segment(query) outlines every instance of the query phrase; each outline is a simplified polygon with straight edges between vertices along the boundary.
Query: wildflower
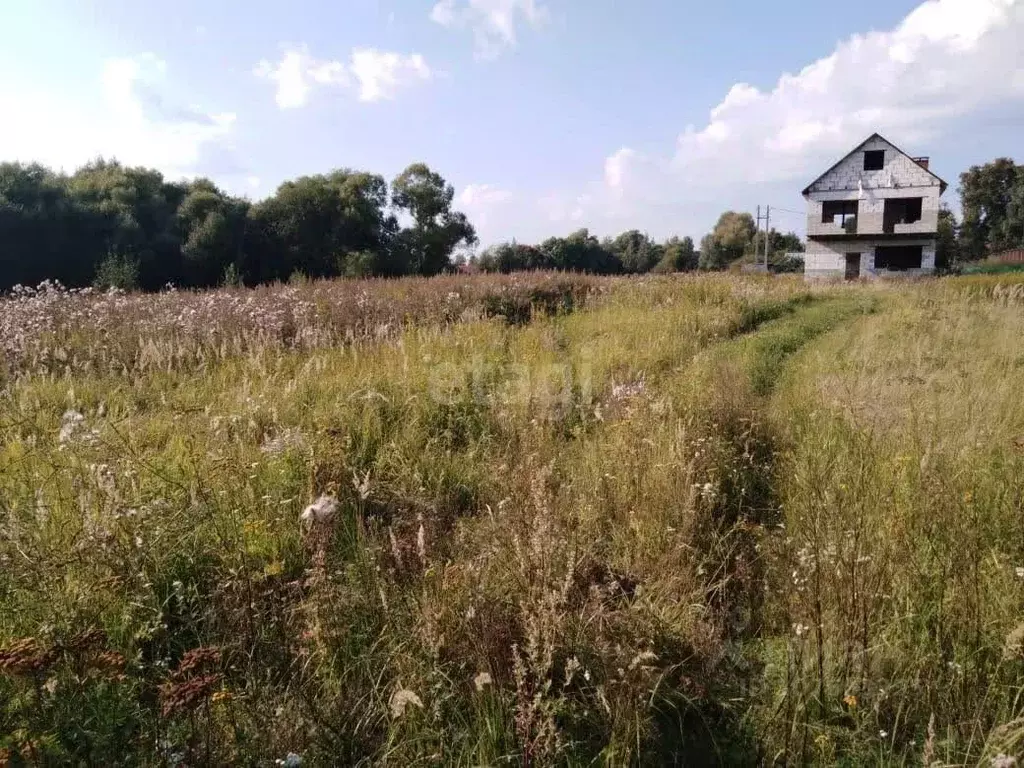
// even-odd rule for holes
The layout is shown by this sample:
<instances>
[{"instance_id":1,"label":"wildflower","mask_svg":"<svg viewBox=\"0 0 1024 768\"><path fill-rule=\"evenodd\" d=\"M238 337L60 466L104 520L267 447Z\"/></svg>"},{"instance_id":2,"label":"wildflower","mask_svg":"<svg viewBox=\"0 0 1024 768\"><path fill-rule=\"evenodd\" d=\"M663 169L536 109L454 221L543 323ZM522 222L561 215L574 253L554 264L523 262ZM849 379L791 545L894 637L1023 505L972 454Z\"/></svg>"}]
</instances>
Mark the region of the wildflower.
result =
<instances>
[{"instance_id":1,"label":"wildflower","mask_svg":"<svg viewBox=\"0 0 1024 768\"><path fill-rule=\"evenodd\" d=\"M801 637L808 632L809 628L806 624L798 623L793 625L793 629L797 637Z\"/></svg>"},{"instance_id":2,"label":"wildflower","mask_svg":"<svg viewBox=\"0 0 1024 768\"><path fill-rule=\"evenodd\" d=\"M879 737L883 739L887 738L889 736L888 732L884 730L880 730L879 733Z\"/></svg>"},{"instance_id":3,"label":"wildflower","mask_svg":"<svg viewBox=\"0 0 1024 768\"><path fill-rule=\"evenodd\" d=\"M1019 657L1024 656L1024 622L1010 632L1005 640L1003 654L1004 660L1010 660Z\"/></svg>"},{"instance_id":4,"label":"wildflower","mask_svg":"<svg viewBox=\"0 0 1024 768\"><path fill-rule=\"evenodd\" d=\"M300 521L307 524L316 523L329 523L334 517L337 512L338 506L338 499L330 495L321 495L316 501L306 507L300 516Z\"/></svg>"},{"instance_id":5,"label":"wildflower","mask_svg":"<svg viewBox=\"0 0 1024 768\"><path fill-rule=\"evenodd\" d=\"M493 684L492 676L487 672L480 672L474 679L474 684L477 691L482 692L487 687Z\"/></svg>"},{"instance_id":6,"label":"wildflower","mask_svg":"<svg viewBox=\"0 0 1024 768\"><path fill-rule=\"evenodd\" d=\"M303 763L303 758L299 755L293 752L289 752L284 759L279 759L281 758L275 760L275 764L283 767L284 768L299 768Z\"/></svg>"},{"instance_id":7,"label":"wildflower","mask_svg":"<svg viewBox=\"0 0 1024 768\"><path fill-rule=\"evenodd\" d=\"M400 688L391 696L389 704L393 718L402 717L408 706L413 705L422 709L423 705L421 700L416 693L408 689Z\"/></svg>"},{"instance_id":8,"label":"wildflower","mask_svg":"<svg viewBox=\"0 0 1024 768\"><path fill-rule=\"evenodd\" d=\"M843 697L843 701L848 707L852 709L856 708L858 701L856 695L848 694Z\"/></svg>"},{"instance_id":9,"label":"wildflower","mask_svg":"<svg viewBox=\"0 0 1024 768\"><path fill-rule=\"evenodd\" d=\"M706 501L710 502L716 497L716 490L714 486L711 482L705 482L701 488L700 493L701 497Z\"/></svg>"},{"instance_id":10,"label":"wildflower","mask_svg":"<svg viewBox=\"0 0 1024 768\"><path fill-rule=\"evenodd\" d=\"M72 409L65 412L62 416L61 425L58 436L59 443L63 445L69 443L73 438L85 419L84 414Z\"/></svg>"},{"instance_id":11,"label":"wildflower","mask_svg":"<svg viewBox=\"0 0 1024 768\"><path fill-rule=\"evenodd\" d=\"M1017 578L1024 579L1024 566L1016 566L1015 569L1015 574Z\"/></svg>"},{"instance_id":12,"label":"wildflower","mask_svg":"<svg viewBox=\"0 0 1024 768\"><path fill-rule=\"evenodd\" d=\"M1018 765L1017 757L1006 755L1005 753L1001 753L991 759L991 764L992 768L1013 768Z\"/></svg>"}]
</instances>

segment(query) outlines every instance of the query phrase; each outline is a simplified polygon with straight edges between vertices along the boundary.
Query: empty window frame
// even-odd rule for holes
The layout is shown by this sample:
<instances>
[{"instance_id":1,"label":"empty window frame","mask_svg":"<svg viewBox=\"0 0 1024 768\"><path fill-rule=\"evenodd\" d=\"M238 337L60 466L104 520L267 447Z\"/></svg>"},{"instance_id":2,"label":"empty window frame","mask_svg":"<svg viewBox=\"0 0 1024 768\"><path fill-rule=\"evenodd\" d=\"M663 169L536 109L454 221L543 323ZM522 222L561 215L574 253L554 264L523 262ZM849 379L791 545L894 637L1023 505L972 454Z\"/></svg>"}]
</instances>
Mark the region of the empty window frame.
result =
<instances>
[{"instance_id":1,"label":"empty window frame","mask_svg":"<svg viewBox=\"0 0 1024 768\"><path fill-rule=\"evenodd\" d=\"M883 226L886 233L893 233L895 224L908 224L918 222L922 219L922 198L893 198L884 200Z\"/></svg>"},{"instance_id":2,"label":"empty window frame","mask_svg":"<svg viewBox=\"0 0 1024 768\"><path fill-rule=\"evenodd\" d=\"M883 170L884 166L884 160L885 154L884 150L872 150L864 152L864 162L863 169L867 171Z\"/></svg>"},{"instance_id":3,"label":"empty window frame","mask_svg":"<svg viewBox=\"0 0 1024 768\"><path fill-rule=\"evenodd\" d=\"M875 268L893 271L902 271L912 269L918 269L922 268L923 246L885 246L877 247L875 251Z\"/></svg>"},{"instance_id":4,"label":"empty window frame","mask_svg":"<svg viewBox=\"0 0 1024 768\"><path fill-rule=\"evenodd\" d=\"M853 228L855 231L856 219L858 212L858 200L840 200L838 201L824 201L822 208L822 223L828 223L837 224L847 230Z\"/></svg>"}]
</instances>

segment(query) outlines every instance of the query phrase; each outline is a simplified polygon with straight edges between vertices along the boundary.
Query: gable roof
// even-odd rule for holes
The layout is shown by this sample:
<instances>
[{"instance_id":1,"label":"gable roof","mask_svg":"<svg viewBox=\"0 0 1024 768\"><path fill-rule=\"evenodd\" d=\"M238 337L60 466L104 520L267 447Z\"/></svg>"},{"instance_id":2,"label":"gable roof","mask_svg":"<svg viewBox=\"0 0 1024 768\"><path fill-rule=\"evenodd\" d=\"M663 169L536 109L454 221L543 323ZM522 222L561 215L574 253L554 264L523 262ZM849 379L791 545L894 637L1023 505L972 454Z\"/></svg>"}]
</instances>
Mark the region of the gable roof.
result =
<instances>
[{"instance_id":1,"label":"gable roof","mask_svg":"<svg viewBox=\"0 0 1024 768\"><path fill-rule=\"evenodd\" d=\"M804 189L802 194L807 195L815 184L830 173L851 156L856 153L868 143L874 139L880 139L901 154L915 162L914 158L905 152L890 141L876 132L860 143L856 147L841 158L827 170L821 174ZM917 164L926 172L940 182L940 194L946 191L948 184L930 169Z\"/></svg>"}]
</instances>

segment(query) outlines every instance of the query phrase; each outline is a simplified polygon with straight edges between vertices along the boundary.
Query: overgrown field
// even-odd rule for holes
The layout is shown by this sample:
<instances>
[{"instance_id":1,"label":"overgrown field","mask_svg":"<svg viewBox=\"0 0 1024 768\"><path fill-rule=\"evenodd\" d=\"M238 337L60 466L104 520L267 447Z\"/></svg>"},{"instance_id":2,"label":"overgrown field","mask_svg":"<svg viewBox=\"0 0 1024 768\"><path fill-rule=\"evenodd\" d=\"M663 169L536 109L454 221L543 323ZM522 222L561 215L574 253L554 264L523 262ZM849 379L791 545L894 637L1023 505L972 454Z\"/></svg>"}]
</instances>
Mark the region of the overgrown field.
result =
<instances>
[{"instance_id":1,"label":"overgrown field","mask_svg":"<svg viewBox=\"0 0 1024 768\"><path fill-rule=\"evenodd\" d=\"M603 279L542 275L328 283L154 296L73 294L51 287L0 302L0 764L191 765L508 765L1010 764L1024 754L1024 286L1014 275L956 278L901 285L809 287L797 279L723 277Z\"/></svg>"}]
</instances>

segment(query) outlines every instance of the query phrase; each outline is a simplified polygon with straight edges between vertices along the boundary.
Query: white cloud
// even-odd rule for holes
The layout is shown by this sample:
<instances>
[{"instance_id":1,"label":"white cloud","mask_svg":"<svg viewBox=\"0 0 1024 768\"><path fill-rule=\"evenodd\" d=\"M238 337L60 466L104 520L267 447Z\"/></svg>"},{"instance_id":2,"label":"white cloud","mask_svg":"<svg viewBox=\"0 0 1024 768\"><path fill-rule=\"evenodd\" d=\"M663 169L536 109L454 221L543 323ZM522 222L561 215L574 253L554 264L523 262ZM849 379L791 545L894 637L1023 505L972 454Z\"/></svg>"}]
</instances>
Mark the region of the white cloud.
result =
<instances>
[{"instance_id":1,"label":"white cloud","mask_svg":"<svg viewBox=\"0 0 1024 768\"><path fill-rule=\"evenodd\" d=\"M459 195L458 200L461 205L468 208L477 207L484 207L508 201L512 196L511 192L489 184L468 184Z\"/></svg>"},{"instance_id":2,"label":"white cloud","mask_svg":"<svg viewBox=\"0 0 1024 768\"><path fill-rule=\"evenodd\" d=\"M810 64L795 74L784 73L770 91L737 82L711 111L704 127L686 127L672 149L657 153L641 153L625 146L604 160L603 178L587 189L588 202L572 207L573 195L549 196L544 207L565 219L583 208L586 214L572 219L587 222L635 221L661 230L689 219L710 200L720 201L718 210L747 202L752 191L763 196L765 187L797 191L843 154L876 130L910 151L926 152L930 143L983 117L986 109L1024 101L1024 0L927 0L891 30L853 36L839 43L831 54Z\"/></svg>"},{"instance_id":3,"label":"white cloud","mask_svg":"<svg viewBox=\"0 0 1024 768\"><path fill-rule=\"evenodd\" d=\"M420 81L431 80L431 71L420 54L404 55L372 49L357 49L352 52L351 70L359 84L359 97L361 101L371 102L386 99L392 99L401 87Z\"/></svg>"},{"instance_id":4,"label":"white cloud","mask_svg":"<svg viewBox=\"0 0 1024 768\"><path fill-rule=\"evenodd\" d=\"M511 204L515 201L515 196L511 191L489 184L469 184L459 194L457 200L459 208L463 209L476 228L480 237L488 242L507 236L511 219L515 212Z\"/></svg>"},{"instance_id":5,"label":"white cloud","mask_svg":"<svg viewBox=\"0 0 1024 768\"><path fill-rule=\"evenodd\" d=\"M20 107L0 123L0 142L5 158L23 161L37 161L69 171L99 156L117 159L125 163L155 167L171 178L216 172L237 173L236 161L230 142L237 118L232 112L211 112L192 105L182 105L169 98L168 68L165 62L149 53L133 57L107 59L98 79L96 92L59 94L31 87L20 91L12 84L0 85L0 103L17 103Z\"/></svg>"},{"instance_id":6,"label":"white cloud","mask_svg":"<svg viewBox=\"0 0 1024 768\"><path fill-rule=\"evenodd\" d=\"M430 15L432 21L448 28L467 28L473 32L476 54L479 58L488 59L496 58L505 50L517 45L517 25L520 21L532 27L538 27L549 19L549 11L539 0L440 0L432 8Z\"/></svg>"},{"instance_id":7,"label":"white cloud","mask_svg":"<svg viewBox=\"0 0 1024 768\"><path fill-rule=\"evenodd\" d=\"M335 60L319 60L312 57L305 46L285 50L280 61L275 64L267 60L260 61L254 71L257 76L270 80L276 84L275 102L282 109L298 108L307 104L311 92L315 86L330 86L346 89L357 88L359 101L370 102L393 99L403 87L432 79L432 73L424 58L419 54L407 55L368 48L357 48L352 51L348 64Z\"/></svg>"}]
</instances>

